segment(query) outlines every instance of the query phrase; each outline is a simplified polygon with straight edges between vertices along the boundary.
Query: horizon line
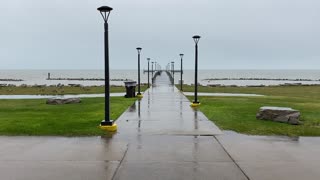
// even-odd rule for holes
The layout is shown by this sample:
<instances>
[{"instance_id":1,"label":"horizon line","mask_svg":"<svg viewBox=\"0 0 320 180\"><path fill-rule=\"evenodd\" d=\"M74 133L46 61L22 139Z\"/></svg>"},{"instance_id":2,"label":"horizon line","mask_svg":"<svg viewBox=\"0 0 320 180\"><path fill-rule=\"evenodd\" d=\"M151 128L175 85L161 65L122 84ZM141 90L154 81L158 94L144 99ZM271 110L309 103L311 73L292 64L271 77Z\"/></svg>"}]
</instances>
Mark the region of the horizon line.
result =
<instances>
[{"instance_id":1,"label":"horizon line","mask_svg":"<svg viewBox=\"0 0 320 180\"><path fill-rule=\"evenodd\" d=\"M231 68L233 69L197 69L200 70L320 70L320 69L306 69L308 68L300 69L295 69L291 68L285 69L257 69L259 68L255 69L251 68L247 69L238 68L240 69ZM21 69L17 68L19 69L0 69L1 70L56 70L54 71L61 70L85 70L100 71L104 71L104 69ZM125 69L109 69L112 70L138 70L136 69L129 69L123 68ZM195 70L193 69L183 69L186 70ZM181 70L179 69L174 69L177 70ZM144 70L143 68L142 70ZM163 70L165 70L164 68Z\"/></svg>"}]
</instances>

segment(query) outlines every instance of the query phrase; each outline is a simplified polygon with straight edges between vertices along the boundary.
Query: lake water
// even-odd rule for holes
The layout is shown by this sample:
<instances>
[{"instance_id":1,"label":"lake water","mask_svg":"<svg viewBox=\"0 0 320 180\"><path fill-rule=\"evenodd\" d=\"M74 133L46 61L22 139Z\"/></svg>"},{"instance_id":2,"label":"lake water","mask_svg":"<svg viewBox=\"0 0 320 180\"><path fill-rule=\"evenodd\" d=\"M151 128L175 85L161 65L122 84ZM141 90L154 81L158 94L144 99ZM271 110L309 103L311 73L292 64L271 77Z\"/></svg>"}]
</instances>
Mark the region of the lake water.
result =
<instances>
[{"instance_id":1,"label":"lake water","mask_svg":"<svg viewBox=\"0 0 320 180\"><path fill-rule=\"evenodd\" d=\"M320 70L199 70L198 78L201 85L211 84L234 85L242 86L251 85L275 85L287 83L317 84L320 84L320 81L294 81L256 80L221 80L209 81L204 79L217 78L249 78L290 79L305 79L320 80ZM93 85L104 85L104 81L71 81L63 80L59 81L55 80L46 80L50 71L51 78L103 78L104 74L104 70L0 70L0 79L21 79L25 81L18 82L10 81L12 82L2 81L0 84L12 84L19 85L23 84L32 85L55 85L59 83L67 85L68 84L81 84L86 86ZM110 79L131 79L137 81L137 76L138 74L136 70L110 70ZM186 84L190 84L194 83L194 71L190 70L185 70L183 76L184 81ZM147 73L141 73L141 83L147 83ZM123 85L123 81L111 81L110 85ZM180 78L180 73L175 73L175 81L177 84Z\"/></svg>"}]
</instances>

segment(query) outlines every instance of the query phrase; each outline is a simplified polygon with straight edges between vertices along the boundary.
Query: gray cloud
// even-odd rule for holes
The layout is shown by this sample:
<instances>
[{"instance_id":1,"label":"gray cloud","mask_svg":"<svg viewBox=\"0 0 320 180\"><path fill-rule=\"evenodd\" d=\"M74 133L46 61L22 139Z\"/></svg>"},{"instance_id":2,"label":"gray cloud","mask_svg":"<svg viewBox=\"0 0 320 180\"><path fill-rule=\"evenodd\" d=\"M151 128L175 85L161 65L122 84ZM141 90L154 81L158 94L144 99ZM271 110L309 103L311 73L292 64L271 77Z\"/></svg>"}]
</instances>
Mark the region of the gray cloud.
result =
<instances>
[{"instance_id":1,"label":"gray cloud","mask_svg":"<svg viewBox=\"0 0 320 180\"><path fill-rule=\"evenodd\" d=\"M54 1L42 0L1 0L0 5L0 55L1 69L62 69L100 69L103 65L103 22L96 8L102 5L108 5L115 8L110 17L110 63L112 69L131 69L136 68L136 47L141 45L144 59L148 57L155 59L164 66L170 61L179 59L178 53L185 53L185 68L193 68L194 45L191 36L199 33L202 37L199 44L200 56L200 68L205 69L302 69L316 69L320 67L320 53L318 49L320 45L320 2L316 0L177 0L111 0L107 3L102 0L58 0Z\"/></svg>"}]
</instances>

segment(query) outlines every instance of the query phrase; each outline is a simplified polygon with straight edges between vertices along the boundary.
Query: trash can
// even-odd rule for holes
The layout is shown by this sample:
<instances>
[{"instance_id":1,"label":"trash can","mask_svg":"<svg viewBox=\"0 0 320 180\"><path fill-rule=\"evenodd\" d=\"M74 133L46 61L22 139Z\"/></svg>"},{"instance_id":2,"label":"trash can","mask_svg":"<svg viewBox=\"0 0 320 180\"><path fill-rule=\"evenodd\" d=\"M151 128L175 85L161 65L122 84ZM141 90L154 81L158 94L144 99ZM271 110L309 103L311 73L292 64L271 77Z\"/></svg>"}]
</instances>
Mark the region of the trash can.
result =
<instances>
[{"instance_id":1,"label":"trash can","mask_svg":"<svg viewBox=\"0 0 320 180\"><path fill-rule=\"evenodd\" d=\"M136 81L126 81L128 82L123 82L125 83L126 93L125 97L127 98L131 98L135 97L135 93Z\"/></svg>"}]
</instances>

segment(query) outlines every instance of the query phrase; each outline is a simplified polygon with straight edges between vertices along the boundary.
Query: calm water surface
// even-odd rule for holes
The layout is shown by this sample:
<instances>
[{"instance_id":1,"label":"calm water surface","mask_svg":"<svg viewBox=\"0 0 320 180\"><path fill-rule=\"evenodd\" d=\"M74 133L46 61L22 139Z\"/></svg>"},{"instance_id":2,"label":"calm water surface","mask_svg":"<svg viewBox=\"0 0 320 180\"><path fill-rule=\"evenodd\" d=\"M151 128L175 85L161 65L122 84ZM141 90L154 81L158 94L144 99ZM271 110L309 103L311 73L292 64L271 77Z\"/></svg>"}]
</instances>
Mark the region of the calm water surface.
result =
<instances>
[{"instance_id":1,"label":"calm water surface","mask_svg":"<svg viewBox=\"0 0 320 180\"><path fill-rule=\"evenodd\" d=\"M213 78L269 78L274 79L278 78L285 79L307 79L320 80L320 70L199 70L199 82L204 85L211 84L236 85L240 86L253 85L275 85L287 83L296 83L298 82L286 81L282 81L244 80L223 80L209 81L204 79ZM12 84L19 85L23 84L32 85L55 85L59 83L67 85L68 84L81 84L86 86L93 85L103 85L104 81L65 81L46 80L49 72L50 72L52 78L104 78L104 70L0 70L0 79L22 79L25 81L19 82L0 82L0 84ZM137 82L137 76L138 74L136 70L111 70L110 75L110 79L131 79ZM186 84L190 84L194 83L194 71L190 70L185 70L183 76L184 81ZM141 83L147 83L147 73L141 73ZM320 81L316 82L304 81L299 81L299 83L308 84L320 84ZM123 85L123 81L110 81L111 85ZM177 84L180 78L180 73L175 73L175 81Z\"/></svg>"}]
</instances>

